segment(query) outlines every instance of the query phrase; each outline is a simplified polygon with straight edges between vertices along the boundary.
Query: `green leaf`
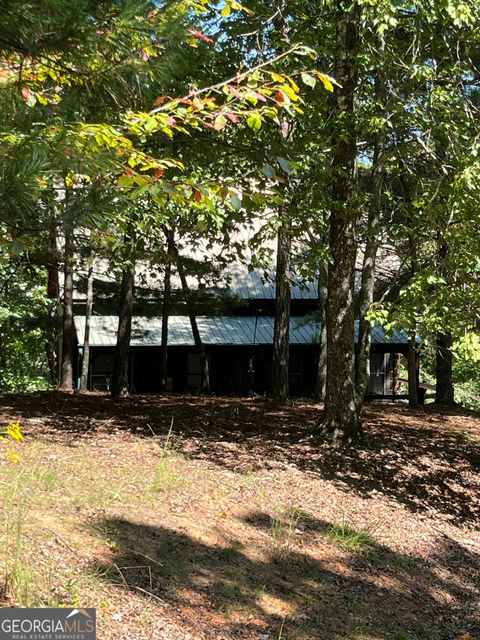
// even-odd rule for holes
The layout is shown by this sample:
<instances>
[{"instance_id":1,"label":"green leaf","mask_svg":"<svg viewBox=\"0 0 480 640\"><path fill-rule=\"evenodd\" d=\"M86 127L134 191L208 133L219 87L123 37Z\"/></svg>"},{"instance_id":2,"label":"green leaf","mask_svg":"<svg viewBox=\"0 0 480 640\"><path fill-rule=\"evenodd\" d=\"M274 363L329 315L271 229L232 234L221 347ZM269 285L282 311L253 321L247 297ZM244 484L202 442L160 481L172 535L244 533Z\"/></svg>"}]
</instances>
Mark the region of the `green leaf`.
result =
<instances>
[{"instance_id":1,"label":"green leaf","mask_svg":"<svg viewBox=\"0 0 480 640\"><path fill-rule=\"evenodd\" d=\"M301 78L304 84L312 88L315 88L317 82L315 78L309 74L302 72L301 74Z\"/></svg>"},{"instance_id":2,"label":"green leaf","mask_svg":"<svg viewBox=\"0 0 480 640\"><path fill-rule=\"evenodd\" d=\"M279 88L283 93L287 95L290 100L294 101L298 101L299 97L294 89L289 85L282 85Z\"/></svg>"},{"instance_id":3,"label":"green leaf","mask_svg":"<svg viewBox=\"0 0 480 640\"><path fill-rule=\"evenodd\" d=\"M324 86L328 91L333 92L334 90L334 85L341 87L341 86L335 79L328 75L321 72L317 72L316 74L319 79L320 79Z\"/></svg>"},{"instance_id":4,"label":"green leaf","mask_svg":"<svg viewBox=\"0 0 480 640\"><path fill-rule=\"evenodd\" d=\"M262 125L262 119L259 113L257 112L253 112L249 117L247 120L247 124L254 132L258 132L260 129Z\"/></svg>"},{"instance_id":5,"label":"green leaf","mask_svg":"<svg viewBox=\"0 0 480 640\"><path fill-rule=\"evenodd\" d=\"M275 168L271 165L267 163L265 163L262 168L262 171L267 178L274 178L276 174L276 172Z\"/></svg>"},{"instance_id":6,"label":"green leaf","mask_svg":"<svg viewBox=\"0 0 480 640\"><path fill-rule=\"evenodd\" d=\"M315 60L317 54L316 53L313 49L307 46L301 45L303 46L296 47L298 48L294 51L295 55L306 56L308 56L314 60Z\"/></svg>"},{"instance_id":7,"label":"green leaf","mask_svg":"<svg viewBox=\"0 0 480 640\"><path fill-rule=\"evenodd\" d=\"M264 193L251 193L247 196L252 203L264 205L267 200L267 199Z\"/></svg>"},{"instance_id":8,"label":"green leaf","mask_svg":"<svg viewBox=\"0 0 480 640\"><path fill-rule=\"evenodd\" d=\"M285 158L281 157L277 157L277 161L281 168L285 173L290 174L293 168L293 167L290 161Z\"/></svg>"},{"instance_id":9,"label":"green leaf","mask_svg":"<svg viewBox=\"0 0 480 640\"><path fill-rule=\"evenodd\" d=\"M226 117L221 113L220 112L215 119L214 124L214 128L218 131L220 131L224 129L227 122Z\"/></svg>"},{"instance_id":10,"label":"green leaf","mask_svg":"<svg viewBox=\"0 0 480 640\"><path fill-rule=\"evenodd\" d=\"M20 255L23 251L23 246L21 242L19 240L15 239L12 243L10 247L10 253L15 256Z\"/></svg>"},{"instance_id":11,"label":"green leaf","mask_svg":"<svg viewBox=\"0 0 480 640\"><path fill-rule=\"evenodd\" d=\"M232 194L230 198L230 203L232 206L236 211L240 210L242 206L242 202L240 198L237 194Z\"/></svg>"},{"instance_id":12,"label":"green leaf","mask_svg":"<svg viewBox=\"0 0 480 640\"><path fill-rule=\"evenodd\" d=\"M35 96L39 103L45 106L48 105L48 101L41 93L37 92L36 91Z\"/></svg>"},{"instance_id":13,"label":"green leaf","mask_svg":"<svg viewBox=\"0 0 480 640\"><path fill-rule=\"evenodd\" d=\"M134 180L131 174L124 174L119 177L118 182L119 186L125 187L129 187L133 186L133 182Z\"/></svg>"}]
</instances>

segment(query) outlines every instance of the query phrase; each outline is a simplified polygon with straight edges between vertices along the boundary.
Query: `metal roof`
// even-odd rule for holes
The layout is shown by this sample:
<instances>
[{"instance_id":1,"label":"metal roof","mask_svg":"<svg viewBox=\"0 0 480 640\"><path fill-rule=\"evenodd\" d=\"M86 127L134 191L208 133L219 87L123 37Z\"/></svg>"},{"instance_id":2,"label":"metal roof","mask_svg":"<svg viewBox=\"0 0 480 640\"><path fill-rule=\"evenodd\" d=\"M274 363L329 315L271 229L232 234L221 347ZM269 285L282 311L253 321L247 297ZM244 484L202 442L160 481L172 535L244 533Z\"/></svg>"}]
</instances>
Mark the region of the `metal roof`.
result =
<instances>
[{"instance_id":1,"label":"metal roof","mask_svg":"<svg viewBox=\"0 0 480 640\"><path fill-rule=\"evenodd\" d=\"M245 265L239 263L235 263L226 269L226 273L228 280L228 284L225 288L229 293L242 299L255 299L274 300L276 295L275 286L275 272L256 269L249 271ZM304 281L298 276L291 274L292 281L291 292L292 300L316 300L318 297L318 286L316 280L308 281Z\"/></svg>"},{"instance_id":2,"label":"metal roof","mask_svg":"<svg viewBox=\"0 0 480 640\"><path fill-rule=\"evenodd\" d=\"M253 269L249 271L247 265L240 263L233 263L223 271L218 282L214 285L207 284L206 289L214 293L219 292L245 300L275 300L275 272L270 270ZM292 300L316 300L318 296L318 286L316 280L306 281L299 276L291 273L291 294ZM163 292L164 283L159 274L145 263L137 263L136 268L136 282L138 287ZM97 282L112 283L117 281L116 274L110 271L105 261L97 261L94 276ZM200 287L198 277L188 276L187 280L190 288L196 290ZM181 283L177 274L173 274L171 278L171 285L174 290L181 290ZM81 301L86 299L86 293L77 289L75 293L75 300ZM82 273L84 279L87 275Z\"/></svg>"},{"instance_id":3,"label":"metal roof","mask_svg":"<svg viewBox=\"0 0 480 640\"><path fill-rule=\"evenodd\" d=\"M406 330L393 330L391 334L388 337L383 327L377 323L372 328L372 344L407 344L409 339ZM355 323L355 341L358 341L359 325L358 319ZM416 343L419 344L423 342L417 334L416 339Z\"/></svg>"},{"instance_id":4,"label":"metal roof","mask_svg":"<svg viewBox=\"0 0 480 640\"><path fill-rule=\"evenodd\" d=\"M270 317L232 317L226 316L212 317L198 316L197 321L202 341L207 345L235 345L272 344L273 340L274 319ZM161 337L162 319L158 317L133 317L131 346L161 346ZM90 337L90 347L111 347L116 345L118 322L118 316L93 316L91 320ZM318 344L320 332L319 322L300 317L291 317L290 322L290 344ZM168 345L173 346L194 346L194 341L188 316L170 316L169 321ZM392 337L387 337L381 325L376 325L372 331L372 342L379 344L406 344L408 339L405 332L394 331ZM79 315L75 320L78 343L82 346L84 338L85 317ZM358 321L355 327L356 339L358 335Z\"/></svg>"}]
</instances>

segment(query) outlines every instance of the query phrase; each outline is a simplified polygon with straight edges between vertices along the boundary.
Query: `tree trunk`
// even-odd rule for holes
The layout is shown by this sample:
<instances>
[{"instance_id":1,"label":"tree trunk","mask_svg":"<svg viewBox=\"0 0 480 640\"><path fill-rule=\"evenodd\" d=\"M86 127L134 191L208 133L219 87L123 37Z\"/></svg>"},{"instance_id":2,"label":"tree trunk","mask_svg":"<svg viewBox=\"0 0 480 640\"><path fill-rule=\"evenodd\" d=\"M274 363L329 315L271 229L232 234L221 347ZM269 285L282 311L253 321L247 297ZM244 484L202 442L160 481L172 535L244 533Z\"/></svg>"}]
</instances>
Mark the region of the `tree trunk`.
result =
<instances>
[{"instance_id":1,"label":"tree trunk","mask_svg":"<svg viewBox=\"0 0 480 640\"><path fill-rule=\"evenodd\" d=\"M436 358L436 381L435 402L439 404L450 405L455 405L452 369L453 361L451 348L452 344L452 336L448 333L440 333L437 335L435 352ZM449 273L447 260L449 256L449 251L448 246L439 233L437 241L438 245L437 257L438 261L438 273L442 275L448 283Z\"/></svg>"},{"instance_id":2,"label":"tree trunk","mask_svg":"<svg viewBox=\"0 0 480 640\"><path fill-rule=\"evenodd\" d=\"M123 270L120 299L119 322L112 380L112 395L116 397L121 396L127 396L129 392L129 382L128 378L131 331L134 301L134 284L135 280L134 269L134 264L130 267Z\"/></svg>"},{"instance_id":3,"label":"tree trunk","mask_svg":"<svg viewBox=\"0 0 480 640\"><path fill-rule=\"evenodd\" d=\"M408 347L408 391L409 405L412 407L417 407L419 402L418 395L418 381L417 358L415 331L409 336Z\"/></svg>"},{"instance_id":4,"label":"tree trunk","mask_svg":"<svg viewBox=\"0 0 480 640\"><path fill-rule=\"evenodd\" d=\"M164 287L164 296L162 308L162 321L161 344L161 391L165 392L167 387L168 369L168 325L171 303L171 257L172 253L171 248L171 244L173 241L172 231L166 231L168 248L167 251L167 261L165 266Z\"/></svg>"},{"instance_id":5,"label":"tree trunk","mask_svg":"<svg viewBox=\"0 0 480 640\"><path fill-rule=\"evenodd\" d=\"M57 300L60 292L58 268L57 255L57 230L55 226L53 226L49 234L48 247L50 254L47 279L47 298Z\"/></svg>"},{"instance_id":6,"label":"tree trunk","mask_svg":"<svg viewBox=\"0 0 480 640\"><path fill-rule=\"evenodd\" d=\"M64 284L63 307L63 322L61 358L61 371L59 389L63 391L68 391L73 389L73 360L75 337L75 333L73 315L73 234L71 230L65 231L64 264Z\"/></svg>"},{"instance_id":7,"label":"tree trunk","mask_svg":"<svg viewBox=\"0 0 480 640\"><path fill-rule=\"evenodd\" d=\"M355 397L354 303L354 274L356 251L355 231L356 159L355 95L357 81L356 52L359 41L358 26L359 18L357 8L347 10L347 3L339 1L337 5L336 26L336 59L334 75L343 88L335 88L335 112L339 129L332 161L331 205L329 239L332 260L328 276L328 293L326 309L327 341L327 378L324 414L319 433L329 438L352 442L361 438L361 426L356 412Z\"/></svg>"},{"instance_id":8,"label":"tree trunk","mask_svg":"<svg viewBox=\"0 0 480 640\"><path fill-rule=\"evenodd\" d=\"M201 378L200 389L201 393L208 393L210 386L208 360L204 345L199 330L194 307L191 298L191 292L188 286L184 269L179 263L177 266L180 278L185 301L187 306L187 311L189 318L195 345L199 354L200 362L200 370Z\"/></svg>"},{"instance_id":9,"label":"tree trunk","mask_svg":"<svg viewBox=\"0 0 480 640\"><path fill-rule=\"evenodd\" d=\"M291 241L290 231L283 223L278 232L276 268L276 292L273 349L272 378L272 393L274 398L283 401L287 400L289 395L289 333L291 292L290 275Z\"/></svg>"},{"instance_id":10,"label":"tree trunk","mask_svg":"<svg viewBox=\"0 0 480 640\"><path fill-rule=\"evenodd\" d=\"M185 271L181 262L181 258L172 235L169 241L169 248L176 261L177 269L180 279L185 302L187 307L187 311L189 318L195 345L199 354L201 379L200 388L201 393L208 393L210 389L210 381L208 360L204 345L198 327L194 306L190 289L187 282Z\"/></svg>"},{"instance_id":11,"label":"tree trunk","mask_svg":"<svg viewBox=\"0 0 480 640\"><path fill-rule=\"evenodd\" d=\"M56 347L56 342L53 343L53 349L52 346L52 342L49 338L45 342L45 352L48 365L49 374L49 378L51 383L53 387L56 387L58 383L57 371L56 352L55 345Z\"/></svg>"},{"instance_id":12,"label":"tree trunk","mask_svg":"<svg viewBox=\"0 0 480 640\"><path fill-rule=\"evenodd\" d=\"M400 393L400 382L399 377L400 379L401 365L401 354L395 353L397 354L393 354L393 358L392 381L392 393L394 397Z\"/></svg>"},{"instance_id":13,"label":"tree trunk","mask_svg":"<svg viewBox=\"0 0 480 640\"><path fill-rule=\"evenodd\" d=\"M439 404L450 405L455 405L454 394L454 389L452 379L452 353L451 349L452 343L452 338L450 334L438 334L436 344L436 383L435 402Z\"/></svg>"},{"instance_id":14,"label":"tree trunk","mask_svg":"<svg viewBox=\"0 0 480 640\"><path fill-rule=\"evenodd\" d=\"M326 304L328 293L328 264L322 264L319 271L318 286L318 297L320 320L320 337L319 358L317 370L315 393L315 397L317 401L322 402L325 400L326 388L327 364L327 339L326 316Z\"/></svg>"},{"instance_id":15,"label":"tree trunk","mask_svg":"<svg viewBox=\"0 0 480 640\"><path fill-rule=\"evenodd\" d=\"M86 305L85 324L83 350L82 367L81 371L80 390L83 393L87 391L88 387L88 378L90 357L89 350L89 343L91 319L93 307L93 279L94 267L93 256L89 267L87 279L87 294Z\"/></svg>"},{"instance_id":16,"label":"tree trunk","mask_svg":"<svg viewBox=\"0 0 480 640\"><path fill-rule=\"evenodd\" d=\"M384 180L384 151L386 140L385 130L381 129L375 134L373 160L371 180L371 200L368 214L367 233L362 269L362 280L359 298L359 332L356 365L356 408L359 415L367 390L370 378L371 325L367 315L373 302L375 283L376 261L380 240L382 204L382 195ZM385 98L385 79L382 70L377 70L375 81L375 94L376 102L383 107ZM384 51L384 41L382 36L379 43L379 56Z\"/></svg>"},{"instance_id":17,"label":"tree trunk","mask_svg":"<svg viewBox=\"0 0 480 640\"><path fill-rule=\"evenodd\" d=\"M453 219L453 212L449 204L448 189L446 195L440 189L443 184L451 185L454 181L454 163L448 152L448 144L443 127L440 124L440 129L432 133L439 165L444 176L438 183L438 191L446 208L441 203L436 207L438 216L436 221L437 231L437 273L444 278L447 285L451 280L452 262L451 249L448 242L449 227ZM453 361L451 348L452 344L452 335L448 331L448 322L449 318L445 318L443 322L447 331L436 335L435 355L436 359L436 379L435 402L444 405L455 405L452 367ZM445 69L445 60L440 58L437 65L436 73L441 77ZM442 30L438 28L438 37L442 37Z\"/></svg>"},{"instance_id":18,"label":"tree trunk","mask_svg":"<svg viewBox=\"0 0 480 640\"><path fill-rule=\"evenodd\" d=\"M51 383L53 388L57 388L59 384L59 365L58 358L60 353L58 332L57 313L58 302L50 301L48 305L48 314L49 318L48 323L47 338L45 342L45 349Z\"/></svg>"},{"instance_id":19,"label":"tree trunk","mask_svg":"<svg viewBox=\"0 0 480 640\"><path fill-rule=\"evenodd\" d=\"M5 383L4 376L6 370L5 353L5 337L4 333L0 329L0 389L4 389L6 385Z\"/></svg>"}]
</instances>

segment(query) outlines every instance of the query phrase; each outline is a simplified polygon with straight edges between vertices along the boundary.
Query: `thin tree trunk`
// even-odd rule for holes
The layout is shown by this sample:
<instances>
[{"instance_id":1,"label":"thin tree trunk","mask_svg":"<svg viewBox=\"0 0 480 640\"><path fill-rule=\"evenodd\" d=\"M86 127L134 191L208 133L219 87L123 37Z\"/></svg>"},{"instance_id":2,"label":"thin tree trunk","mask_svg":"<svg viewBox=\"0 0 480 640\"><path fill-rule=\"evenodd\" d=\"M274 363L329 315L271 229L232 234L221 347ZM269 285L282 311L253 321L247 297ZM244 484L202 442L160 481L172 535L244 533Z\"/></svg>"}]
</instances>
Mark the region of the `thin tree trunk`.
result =
<instances>
[{"instance_id":1,"label":"thin tree trunk","mask_svg":"<svg viewBox=\"0 0 480 640\"><path fill-rule=\"evenodd\" d=\"M418 395L418 383L417 358L415 332L412 332L409 338L408 345L408 391L409 405L412 407L417 407L419 402Z\"/></svg>"},{"instance_id":2,"label":"thin tree trunk","mask_svg":"<svg viewBox=\"0 0 480 640\"><path fill-rule=\"evenodd\" d=\"M119 320L113 373L111 394L116 397L121 396L127 396L129 392L129 382L128 378L129 368L129 359L132 319L134 303L134 288L135 284L134 265L127 269L123 269L120 299Z\"/></svg>"},{"instance_id":3,"label":"thin tree trunk","mask_svg":"<svg viewBox=\"0 0 480 640\"><path fill-rule=\"evenodd\" d=\"M57 299L59 295L59 283L58 270L53 268L48 271L47 282L47 297L51 299Z\"/></svg>"},{"instance_id":4,"label":"thin tree trunk","mask_svg":"<svg viewBox=\"0 0 480 640\"><path fill-rule=\"evenodd\" d=\"M455 405L454 394L454 390L452 376L452 353L451 349L452 343L452 338L450 334L438 334L436 342L436 383L435 402L440 404L451 405Z\"/></svg>"},{"instance_id":5,"label":"thin tree trunk","mask_svg":"<svg viewBox=\"0 0 480 640\"><path fill-rule=\"evenodd\" d=\"M371 181L371 199L368 216L366 241L362 269L362 280L359 298L359 333L356 363L356 408L359 415L367 390L370 378L371 324L366 315L371 307L374 297L376 262L380 239L382 204L382 195L384 180L384 164L386 137L385 131L381 128L375 136L373 161ZM385 98L385 79L382 70L377 70L375 81L375 96L377 103L383 106ZM379 46L379 56L384 51L384 40L381 36Z\"/></svg>"},{"instance_id":6,"label":"thin tree trunk","mask_svg":"<svg viewBox=\"0 0 480 640\"><path fill-rule=\"evenodd\" d=\"M0 389L4 389L6 385L5 382L4 375L6 371L5 352L5 337L4 333L0 329Z\"/></svg>"},{"instance_id":7,"label":"thin tree trunk","mask_svg":"<svg viewBox=\"0 0 480 640\"><path fill-rule=\"evenodd\" d=\"M452 344L452 337L450 333L440 333L437 335L435 352L436 358L436 381L435 402L439 404L450 405L455 405L454 395L453 376L453 360L451 348ZM438 261L438 272L448 281L449 276L447 263L448 253L448 247L445 242L440 236L437 240L438 244L438 249L437 253Z\"/></svg>"},{"instance_id":8,"label":"thin tree trunk","mask_svg":"<svg viewBox=\"0 0 480 640\"><path fill-rule=\"evenodd\" d=\"M361 438L361 426L356 412L355 397L354 301L354 273L356 252L355 229L356 159L355 95L357 80L356 52L359 44L358 24L359 20L357 5L349 10L346 2L338 1L337 5L336 26L336 59L334 75L343 88L335 88L336 103L335 108L337 121L340 128L332 162L331 206L329 240L332 262L329 269L326 313L327 335L327 378L324 414L319 433L331 439L340 439L351 442Z\"/></svg>"},{"instance_id":9,"label":"thin tree trunk","mask_svg":"<svg viewBox=\"0 0 480 640\"><path fill-rule=\"evenodd\" d=\"M57 300L60 292L58 266L57 239L57 230L55 226L52 226L49 236L48 243L48 247L50 255L49 260L50 263L47 278L47 298Z\"/></svg>"},{"instance_id":10,"label":"thin tree trunk","mask_svg":"<svg viewBox=\"0 0 480 640\"><path fill-rule=\"evenodd\" d=\"M48 327L48 336L45 345L46 353L50 376L50 380L53 387L57 389L59 382L59 364L58 360L59 354L59 339L58 335L57 310L58 302L51 301L48 305L48 314L49 318Z\"/></svg>"},{"instance_id":11,"label":"thin tree trunk","mask_svg":"<svg viewBox=\"0 0 480 640\"><path fill-rule=\"evenodd\" d=\"M88 388L88 378L90 358L90 347L89 343L90 337L90 329L93 306L93 284L94 264L93 257L92 255L88 271L87 280L87 293L86 304L85 325L83 347L83 353L81 374L80 387L80 392L85 393Z\"/></svg>"},{"instance_id":12,"label":"thin tree trunk","mask_svg":"<svg viewBox=\"0 0 480 640\"><path fill-rule=\"evenodd\" d=\"M453 360L451 348L452 344L452 336L449 332L443 333L439 332L436 337L435 353L436 359L436 379L435 402L444 405L454 405L453 367ZM447 241L449 226L453 216L450 206L444 209L440 204L438 208L437 233L437 266L438 272L448 284L450 278L449 257L449 246ZM448 157L444 131L437 131L433 133L433 139L435 143L436 153L442 172L447 172L440 180L437 187L440 194L440 189L443 183L451 184L454 180L452 161ZM445 68L445 60L441 58L437 64L436 72L441 78ZM438 37L442 37L442 31L438 28ZM450 198L444 197L444 203L448 202Z\"/></svg>"},{"instance_id":13,"label":"thin tree trunk","mask_svg":"<svg viewBox=\"0 0 480 640\"><path fill-rule=\"evenodd\" d=\"M52 350L52 343L50 339L45 340L45 351L48 365L49 375L50 381L53 387L56 387L58 383L57 372L56 351L55 347L57 342L54 342Z\"/></svg>"},{"instance_id":14,"label":"thin tree trunk","mask_svg":"<svg viewBox=\"0 0 480 640\"><path fill-rule=\"evenodd\" d=\"M165 392L167 387L168 369L168 326L171 304L171 244L173 240L172 231L166 231L168 248L167 251L167 261L165 266L164 287L164 295L162 309L162 321L161 344L161 391Z\"/></svg>"},{"instance_id":15,"label":"thin tree trunk","mask_svg":"<svg viewBox=\"0 0 480 640\"><path fill-rule=\"evenodd\" d=\"M188 285L185 272L181 260L173 235L169 238L169 248L176 261L177 270L180 278L184 299L186 304L192 332L196 348L199 355L201 380L200 389L201 393L208 393L210 389L210 381L208 360L205 348L198 327L194 305L192 299L191 291Z\"/></svg>"},{"instance_id":16,"label":"thin tree trunk","mask_svg":"<svg viewBox=\"0 0 480 640\"><path fill-rule=\"evenodd\" d=\"M291 249L291 238L290 231L283 223L278 232L277 243L276 276L276 292L273 349L272 378L272 393L274 398L283 401L287 400L289 395L289 333L291 294L290 271Z\"/></svg>"},{"instance_id":17,"label":"thin tree trunk","mask_svg":"<svg viewBox=\"0 0 480 640\"><path fill-rule=\"evenodd\" d=\"M59 359L61 351L59 340L57 318L60 292L59 275L59 260L57 246L57 228L53 223L49 235L48 246L50 255L49 258L49 267L47 279L47 299L49 299L48 307L49 323L48 337L45 344L46 353L51 383L54 388L57 388L59 384Z\"/></svg>"},{"instance_id":18,"label":"thin tree trunk","mask_svg":"<svg viewBox=\"0 0 480 640\"><path fill-rule=\"evenodd\" d=\"M401 369L401 354L393 354L393 358L392 381L392 392L393 396L398 395L400 391L400 381L399 381Z\"/></svg>"},{"instance_id":19,"label":"thin tree trunk","mask_svg":"<svg viewBox=\"0 0 480 640\"><path fill-rule=\"evenodd\" d=\"M208 393L210 386L208 360L204 345L199 330L194 307L191 298L191 292L188 286L184 269L179 263L177 267L180 278L185 301L187 306L187 311L189 318L195 345L199 354L200 362L201 383L200 388L201 393Z\"/></svg>"},{"instance_id":20,"label":"thin tree trunk","mask_svg":"<svg viewBox=\"0 0 480 640\"><path fill-rule=\"evenodd\" d=\"M417 360L418 356L416 348L416 323L417 309L415 309L412 315L414 319L412 323L413 327L408 333L407 360L408 382L408 390L409 406L413 407L417 407L419 403L419 396ZM411 184L405 171L400 177L403 190L403 198L407 221L409 229L408 236L408 241L410 256L410 277L412 280L418 271L417 240L414 231L412 212L413 210L413 192ZM405 170L402 159L400 157L400 166Z\"/></svg>"},{"instance_id":21,"label":"thin tree trunk","mask_svg":"<svg viewBox=\"0 0 480 640\"><path fill-rule=\"evenodd\" d=\"M327 338L326 315L326 304L328 293L328 264L322 264L319 271L318 286L318 297L320 320L320 337L319 358L317 370L315 393L315 397L317 401L322 402L325 400L326 388L327 366Z\"/></svg>"},{"instance_id":22,"label":"thin tree trunk","mask_svg":"<svg viewBox=\"0 0 480 640\"><path fill-rule=\"evenodd\" d=\"M61 358L61 371L59 389L67 392L73 388L73 361L75 334L73 315L73 234L71 230L65 231L64 264L64 283L63 306L63 323Z\"/></svg>"}]
</instances>

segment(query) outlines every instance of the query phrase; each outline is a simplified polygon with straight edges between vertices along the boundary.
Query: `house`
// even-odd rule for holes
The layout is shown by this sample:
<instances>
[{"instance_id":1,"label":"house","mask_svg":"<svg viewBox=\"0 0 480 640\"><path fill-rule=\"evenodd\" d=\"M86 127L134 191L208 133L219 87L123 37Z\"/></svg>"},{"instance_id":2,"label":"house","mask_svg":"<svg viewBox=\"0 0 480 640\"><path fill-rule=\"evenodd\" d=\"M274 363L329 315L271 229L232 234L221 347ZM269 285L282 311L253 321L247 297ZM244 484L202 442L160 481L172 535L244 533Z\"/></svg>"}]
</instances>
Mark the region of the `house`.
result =
<instances>
[{"instance_id":1,"label":"house","mask_svg":"<svg viewBox=\"0 0 480 640\"><path fill-rule=\"evenodd\" d=\"M264 394L270 392L274 319L275 286L272 277L257 270L232 269L228 288L218 286L210 295L225 295L229 300L228 313L224 315L198 315L197 322L209 363L210 392L220 395ZM292 396L311 396L314 392L319 349L320 324L314 315L318 306L316 282L304 283L298 281L292 288L290 331L290 392ZM161 341L162 319L157 315L136 315L133 320L129 368L131 390L138 393L155 393L161 390ZM180 393L194 393L200 389L200 360L195 345L188 316L177 312L169 318L168 355L168 390ZM399 358L407 355L408 338L404 332L395 332L387 337L381 326L377 325L372 330L371 375L367 396L385 398L398 396ZM90 352L89 389L109 390L112 376L118 318L114 315L92 316L90 335ZM82 354L85 318L79 315L75 319L78 347L78 371Z\"/></svg>"}]
</instances>

